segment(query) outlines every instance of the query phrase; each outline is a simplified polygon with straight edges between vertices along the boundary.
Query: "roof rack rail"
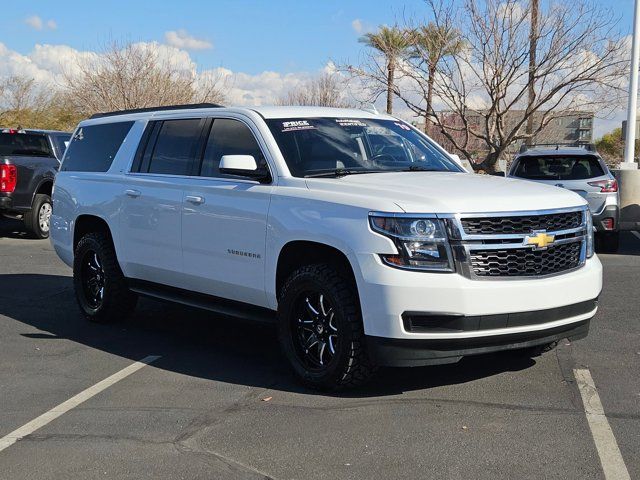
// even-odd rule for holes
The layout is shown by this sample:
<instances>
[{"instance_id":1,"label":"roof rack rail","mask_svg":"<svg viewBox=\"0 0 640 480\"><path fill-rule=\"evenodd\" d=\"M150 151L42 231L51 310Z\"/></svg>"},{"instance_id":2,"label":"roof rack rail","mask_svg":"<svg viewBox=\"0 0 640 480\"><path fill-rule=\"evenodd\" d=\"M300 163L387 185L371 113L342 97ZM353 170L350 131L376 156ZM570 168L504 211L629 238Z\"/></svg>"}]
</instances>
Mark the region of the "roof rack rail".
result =
<instances>
[{"instance_id":1,"label":"roof rack rail","mask_svg":"<svg viewBox=\"0 0 640 480\"><path fill-rule=\"evenodd\" d=\"M584 148L585 150L595 152L596 150L594 143L580 142L575 142L573 143L544 143L528 145L524 143L520 146L519 153L523 153L531 149L538 147L555 147L556 150L563 147Z\"/></svg>"},{"instance_id":2,"label":"roof rack rail","mask_svg":"<svg viewBox=\"0 0 640 480\"><path fill-rule=\"evenodd\" d=\"M132 109L123 110L108 112L103 112L94 114L89 118L92 119L136 113L140 113L158 111L166 111L188 109L211 108L222 108L222 105L211 103L200 103L196 104L191 104L175 105L151 107Z\"/></svg>"}]
</instances>

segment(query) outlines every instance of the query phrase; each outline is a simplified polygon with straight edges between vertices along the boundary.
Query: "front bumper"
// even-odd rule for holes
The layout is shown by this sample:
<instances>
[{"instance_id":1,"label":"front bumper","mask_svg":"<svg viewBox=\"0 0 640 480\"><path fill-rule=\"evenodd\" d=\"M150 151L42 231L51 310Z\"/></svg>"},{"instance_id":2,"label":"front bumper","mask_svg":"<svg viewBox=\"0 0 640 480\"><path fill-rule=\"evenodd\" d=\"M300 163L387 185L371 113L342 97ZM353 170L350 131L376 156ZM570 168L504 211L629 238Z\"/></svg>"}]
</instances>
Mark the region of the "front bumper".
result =
<instances>
[{"instance_id":1,"label":"front bumper","mask_svg":"<svg viewBox=\"0 0 640 480\"><path fill-rule=\"evenodd\" d=\"M573 341L586 337L588 333L590 319L539 331L514 333L503 335L461 339L435 340L419 340L393 339L371 336L366 336L369 355L378 366L404 367L421 366L451 363L459 361L463 357L500 351L521 349L546 344L566 338Z\"/></svg>"},{"instance_id":2,"label":"front bumper","mask_svg":"<svg viewBox=\"0 0 640 480\"><path fill-rule=\"evenodd\" d=\"M566 273L539 278L522 278L473 280L454 273L435 273L404 271L383 265L378 255L360 254L358 258L356 273L365 333L370 336L406 340L446 340L469 339L477 337L539 331L576 323L592 318L596 311L575 315L569 314L559 321L513 326L496 324L492 329L473 331L408 331L404 324L403 315L407 312L427 312L432 315L476 316L488 316L547 310L594 300L599 295L602 288L602 266L596 255L588 259L582 267Z\"/></svg>"},{"instance_id":3,"label":"front bumper","mask_svg":"<svg viewBox=\"0 0 640 480\"><path fill-rule=\"evenodd\" d=\"M602 222L606 219L611 218L614 222L614 227L613 231L618 231L619 219L619 209L618 205L605 205L601 211L597 213L593 213L593 224L597 232L610 231L605 229Z\"/></svg>"}]
</instances>

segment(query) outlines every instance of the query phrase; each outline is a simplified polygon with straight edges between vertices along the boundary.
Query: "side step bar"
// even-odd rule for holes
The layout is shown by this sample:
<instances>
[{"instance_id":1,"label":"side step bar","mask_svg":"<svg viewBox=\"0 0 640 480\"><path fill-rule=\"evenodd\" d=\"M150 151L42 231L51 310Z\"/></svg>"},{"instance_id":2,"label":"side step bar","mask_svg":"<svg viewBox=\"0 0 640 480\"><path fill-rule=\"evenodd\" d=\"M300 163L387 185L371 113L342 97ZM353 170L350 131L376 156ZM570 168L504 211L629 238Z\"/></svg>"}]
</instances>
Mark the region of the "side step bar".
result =
<instances>
[{"instance_id":1,"label":"side step bar","mask_svg":"<svg viewBox=\"0 0 640 480\"><path fill-rule=\"evenodd\" d=\"M240 319L265 323L276 323L276 311L266 308L191 291L141 280L132 279L128 279L129 288L134 292L143 296L176 303L217 313L222 315Z\"/></svg>"}]
</instances>

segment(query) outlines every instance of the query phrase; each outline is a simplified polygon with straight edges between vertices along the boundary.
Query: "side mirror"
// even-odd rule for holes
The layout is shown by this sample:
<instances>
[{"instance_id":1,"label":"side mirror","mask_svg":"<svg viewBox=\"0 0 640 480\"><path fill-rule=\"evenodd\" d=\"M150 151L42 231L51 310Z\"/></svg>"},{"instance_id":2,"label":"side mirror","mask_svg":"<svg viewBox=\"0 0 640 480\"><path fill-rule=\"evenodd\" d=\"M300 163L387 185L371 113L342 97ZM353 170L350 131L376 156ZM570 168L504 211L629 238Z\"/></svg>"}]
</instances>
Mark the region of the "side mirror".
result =
<instances>
[{"instance_id":1,"label":"side mirror","mask_svg":"<svg viewBox=\"0 0 640 480\"><path fill-rule=\"evenodd\" d=\"M219 169L220 173L246 177L261 181L269 179L269 174L267 170L263 168L258 168L255 158L251 155L223 155L220 160Z\"/></svg>"}]
</instances>

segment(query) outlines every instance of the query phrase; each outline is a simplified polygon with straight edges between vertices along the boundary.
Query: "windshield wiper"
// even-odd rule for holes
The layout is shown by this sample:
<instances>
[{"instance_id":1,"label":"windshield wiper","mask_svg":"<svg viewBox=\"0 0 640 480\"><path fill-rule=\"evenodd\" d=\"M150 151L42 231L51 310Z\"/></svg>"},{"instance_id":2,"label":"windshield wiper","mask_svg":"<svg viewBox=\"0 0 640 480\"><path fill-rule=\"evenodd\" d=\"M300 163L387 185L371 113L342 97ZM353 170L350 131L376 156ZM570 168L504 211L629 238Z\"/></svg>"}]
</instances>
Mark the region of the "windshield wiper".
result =
<instances>
[{"instance_id":1,"label":"windshield wiper","mask_svg":"<svg viewBox=\"0 0 640 480\"><path fill-rule=\"evenodd\" d=\"M441 171L440 169L427 167L420 166L414 165L412 165L406 169L399 170L397 171L402 171L406 172L411 171Z\"/></svg>"},{"instance_id":2,"label":"windshield wiper","mask_svg":"<svg viewBox=\"0 0 640 480\"><path fill-rule=\"evenodd\" d=\"M384 172L384 170L378 170L356 169L335 168L337 169L328 170L304 175L305 178L333 177L342 177L348 175L357 174L380 173Z\"/></svg>"}]
</instances>

